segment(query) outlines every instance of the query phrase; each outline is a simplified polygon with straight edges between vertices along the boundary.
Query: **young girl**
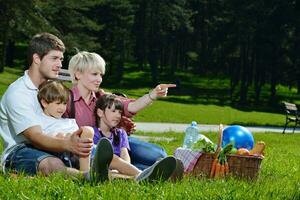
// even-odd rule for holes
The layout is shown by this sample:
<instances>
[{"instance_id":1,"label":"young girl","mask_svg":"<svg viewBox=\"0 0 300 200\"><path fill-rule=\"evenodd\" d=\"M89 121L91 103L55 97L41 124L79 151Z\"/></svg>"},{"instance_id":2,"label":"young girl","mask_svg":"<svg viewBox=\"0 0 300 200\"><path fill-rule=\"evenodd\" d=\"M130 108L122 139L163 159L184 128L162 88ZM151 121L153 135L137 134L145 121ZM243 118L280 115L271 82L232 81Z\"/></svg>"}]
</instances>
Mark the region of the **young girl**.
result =
<instances>
[{"instance_id":1,"label":"young girl","mask_svg":"<svg viewBox=\"0 0 300 200\"><path fill-rule=\"evenodd\" d=\"M99 98L96 102L95 113L96 123L96 127L94 127L94 144L97 144L100 139L104 137L110 140L113 148L114 155L111 163L109 168L118 170L122 174L132 176L138 181L141 180L156 180L162 178L162 180L167 180L171 176L175 169L176 164L176 160L172 157L167 157L156 163L143 171L140 170L130 163L130 157L128 151L130 149L127 134L125 130L121 128L117 128L117 126L120 122L122 114L123 105L116 95L110 94L105 94Z\"/></svg>"},{"instance_id":2,"label":"young girl","mask_svg":"<svg viewBox=\"0 0 300 200\"><path fill-rule=\"evenodd\" d=\"M130 149L127 134L124 129L116 128L116 127L120 122L123 110L123 106L122 102L118 99L116 95L110 94L105 94L96 101L95 114L96 123L96 127L94 127L94 144L97 144L100 138L105 137L109 139L113 147L114 157L111 163L110 168L118 170L122 174L137 177L141 172L140 170L130 163L130 157L128 151ZM114 162L115 159L119 162Z\"/></svg>"}]
</instances>

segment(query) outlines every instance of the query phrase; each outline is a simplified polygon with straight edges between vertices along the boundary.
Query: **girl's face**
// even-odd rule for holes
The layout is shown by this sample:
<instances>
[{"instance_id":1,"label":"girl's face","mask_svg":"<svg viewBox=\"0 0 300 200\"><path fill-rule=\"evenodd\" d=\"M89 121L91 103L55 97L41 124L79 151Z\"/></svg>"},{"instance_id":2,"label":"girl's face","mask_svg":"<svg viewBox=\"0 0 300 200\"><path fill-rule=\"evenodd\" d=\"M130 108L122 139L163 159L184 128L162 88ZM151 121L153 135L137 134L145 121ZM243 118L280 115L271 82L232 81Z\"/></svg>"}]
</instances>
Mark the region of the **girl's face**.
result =
<instances>
[{"instance_id":1,"label":"girl's face","mask_svg":"<svg viewBox=\"0 0 300 200\"><path fill-rule=\"evenodd\" d=\"M42 100L41 102L44 108L44 113L49 116L56 118L61 118L64 113L65 113L66 109L66 103L63 103L57 100L53 102L49 103L45 102L47 101Z\"/></svg>"},{"instance_id":2,"label":"girl's face","mask_svg":"<svg viewBox=\"0 0 300 200\"><path fill-rule=\"evenodd\" d=\"M103 74L100 71L96 70L87 70L83 72L76 72L75 75L78 80L77 79L77 84L83 88L84 88L90 92L92 91L96 92L99 88L99 87L102 82L102 78Z\"/></svg>"},{"instance_id":3,"label":"girl's face","mask_svg":"<svg viewBox=\"0 0 300 200\"><path fill-rule=\"evenodd\" d=\"M117 126L120 122L122 114L122 110L119 110L115 109L115 105L114 104L110 107L112 108L106 108L104 112L101 109L97 109L97 115L99 116L101 121L100 123L101 127L102 125L108 127L109 129ZM104 128L103 126L102 128Z\"/></svg>"}]
</instances>

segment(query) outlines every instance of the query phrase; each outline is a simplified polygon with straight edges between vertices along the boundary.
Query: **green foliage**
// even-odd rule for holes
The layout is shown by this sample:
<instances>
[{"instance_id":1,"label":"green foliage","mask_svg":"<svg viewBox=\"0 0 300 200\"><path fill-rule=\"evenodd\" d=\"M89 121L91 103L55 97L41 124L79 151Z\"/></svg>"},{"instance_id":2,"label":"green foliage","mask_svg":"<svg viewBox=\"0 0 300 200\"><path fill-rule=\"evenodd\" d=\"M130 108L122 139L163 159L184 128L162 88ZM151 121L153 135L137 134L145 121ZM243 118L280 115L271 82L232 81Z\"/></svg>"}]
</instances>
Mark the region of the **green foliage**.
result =
<instances>
[{"instance_id":1,"label":"green foliage","mask_svg":"<svg viewBox=\"0 0 300 200\"><path fill-rule=\"evenodd\" d=\"M16 62L25 59L14 55L14 48L16 43L27 43L30 37L38 32L45 31L51 32L62 38L67 47L66 60L76 52L75 48L82 50L94 51L102 55L108 64L107 74L116 77L115 81L121 83L123 78L125 62L137 62L140 71L150 70L150 84L157 84L165 73L176 80L176 71L186 71L198 74L213 74L217 76L227 76L230 83L228 90L231 102L245 105L254 100L258 104L267 97L269 104L277 104L280 97L276 87L281 84L296 88L299 94L300 88L299 51L300 37L299 2L290 0L265 2L261 1L240 1L174 0L156 1L136 0L116 0L82 1L72 0L60 1L56 0L42 1L12 1L2 0L0 3L2 20L0 22L0 73L5 65L11 66L15 58ZM264 87L269 87L266 91Z\"/></svg>"}]
</instances>

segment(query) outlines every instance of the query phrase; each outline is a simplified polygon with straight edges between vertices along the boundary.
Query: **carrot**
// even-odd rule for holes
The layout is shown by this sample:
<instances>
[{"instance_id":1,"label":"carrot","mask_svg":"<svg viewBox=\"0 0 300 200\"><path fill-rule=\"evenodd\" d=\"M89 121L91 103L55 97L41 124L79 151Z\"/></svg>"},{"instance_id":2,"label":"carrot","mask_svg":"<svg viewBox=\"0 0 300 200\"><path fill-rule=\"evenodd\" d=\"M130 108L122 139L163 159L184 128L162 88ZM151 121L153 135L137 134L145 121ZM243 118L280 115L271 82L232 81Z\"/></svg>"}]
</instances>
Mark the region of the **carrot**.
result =
<instances>
[{"instance_id":1,"label":"carrot","mask_svg":"<svg viewBox=\"0 0 300 200\"><path fill-rule=\"evenodd\" d=\"M222 178L226 177L225 176L225 166L226 165L222 164L221 163L220 172L219 176Z\"/></svg>"},{"instance_id":2,"label":"carrot","mask_svg":"<svg viewBox=\"0 0 300 200\"><path fill-rule=\"evenodd\" d=\"M215 175L216 166L218 162L218 160L216 157L213 161L210 173L210 178L213 178Z\"/></svg>"},{"instance_id":3,"label":"carrot","mask_svg":"<svg viewBox=\"0 0 300 200\"><path fill-rule=\"evenodd\" d=\"M221 164L219 162L216 164L215 175L214 173L214 178L216 178L220 177Z\"/></svg>"},{"instance_id":4,"label":"carrot","mask_svg":"<svg viewBox=\"0 0 300 200\"><path fill-rule=\"evenodd\" d=\"M228 175L229 173L229 165L227 161L225 163L225 175Z\"/></svg>"}]
</instances>

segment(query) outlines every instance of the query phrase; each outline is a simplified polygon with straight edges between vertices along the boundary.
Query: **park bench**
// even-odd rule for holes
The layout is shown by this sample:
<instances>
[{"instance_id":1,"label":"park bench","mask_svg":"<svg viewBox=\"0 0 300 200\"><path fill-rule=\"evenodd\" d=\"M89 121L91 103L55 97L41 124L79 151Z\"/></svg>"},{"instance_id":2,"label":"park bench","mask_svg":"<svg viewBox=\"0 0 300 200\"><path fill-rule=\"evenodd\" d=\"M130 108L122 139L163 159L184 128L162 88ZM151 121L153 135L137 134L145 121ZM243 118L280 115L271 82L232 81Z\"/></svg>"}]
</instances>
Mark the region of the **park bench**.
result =
<instances>
[{"instance_id":1,"label":"park bench","mask_svg":"<svg viewBox=\"0 0 300 200\"><path fill-rule=\"evenodd\" d=\"M71 81L71 77L69 71L66 69L61 69L59 73L58 79L64 81Z\"/></svg>"},{"instance_id":2,"label":"park bench","mask_svg":"<svg viewBox=\"0 0 300 200\"><path fill-rule=\"evenodd\" d=\"M296 104L291 103L287 102L283 102L285 110L286 116L286 122L282 133L284 134L288 124L291 122L294 122L293 133L294 133L296 127L300 120L300 114L297 108Z\"/></svg>"}]
</instances>

